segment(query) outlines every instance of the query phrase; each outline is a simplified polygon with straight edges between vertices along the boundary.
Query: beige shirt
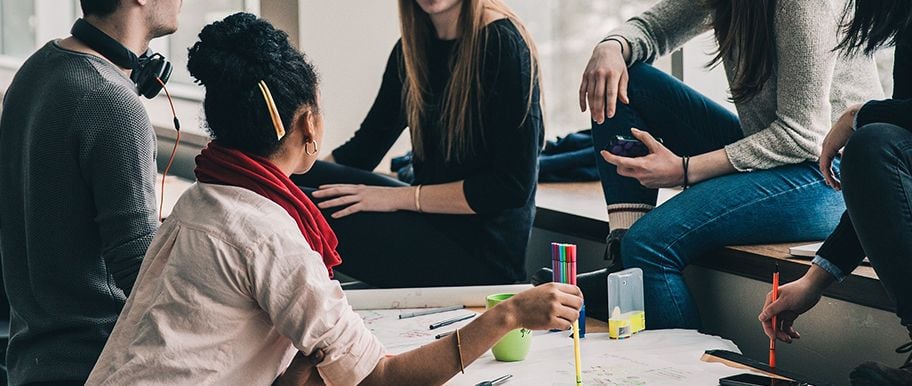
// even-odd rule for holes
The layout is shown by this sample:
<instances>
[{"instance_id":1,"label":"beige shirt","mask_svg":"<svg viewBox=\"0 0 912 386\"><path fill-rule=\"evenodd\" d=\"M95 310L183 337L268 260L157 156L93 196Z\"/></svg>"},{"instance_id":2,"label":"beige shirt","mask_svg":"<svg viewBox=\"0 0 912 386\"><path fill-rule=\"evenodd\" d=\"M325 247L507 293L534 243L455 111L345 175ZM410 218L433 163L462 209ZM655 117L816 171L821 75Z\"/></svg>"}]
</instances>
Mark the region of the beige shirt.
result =
<instances>
[{"instance_id":1,"label":"beige shirt","mask_svg":"<svg viewBox=\"0 0 912 386\"><path fill-rule=\"evenodd\" d=\"M135 286L87 383L91 385L163 384L174 385L268 385L285 370L298 350L308 355L321 350L325 357L316 367L327 385L354 385L364 379L374 368L384 354L384 349L349 305L338 282L330 280L320 255L311 249L291 217L277 204L247 189L209 184L195 184L179 200L171 216L161 227L145 257Z\"/></svg>"}]
</instances>

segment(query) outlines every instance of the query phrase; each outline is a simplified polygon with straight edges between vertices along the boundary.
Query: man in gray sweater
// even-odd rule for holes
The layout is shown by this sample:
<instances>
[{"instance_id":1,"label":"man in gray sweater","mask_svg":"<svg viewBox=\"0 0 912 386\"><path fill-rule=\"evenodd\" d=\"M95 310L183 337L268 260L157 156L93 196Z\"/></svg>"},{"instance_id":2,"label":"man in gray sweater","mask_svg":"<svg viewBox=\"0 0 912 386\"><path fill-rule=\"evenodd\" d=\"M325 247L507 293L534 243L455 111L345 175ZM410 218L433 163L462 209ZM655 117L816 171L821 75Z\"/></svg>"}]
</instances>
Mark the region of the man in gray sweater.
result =
<instances>
[{"instance_id":1,"label":"man in gray sweater","mask_svg":"<svg viewBox=\"0 0 912 386\"><path fill-rule=\"evenodd\" d=\"M158 226L155 203L155 135L129 72L74 37L48 42L23 64L6 93L0 127L0 249L5 287L11 304L10 340L7 355L10 384L81 384L87 379L131 290L144 254ZM81 0L85 20L137 55L147 52L150 39L175 32L181 0Z\"/></svg>"}]
</instances>

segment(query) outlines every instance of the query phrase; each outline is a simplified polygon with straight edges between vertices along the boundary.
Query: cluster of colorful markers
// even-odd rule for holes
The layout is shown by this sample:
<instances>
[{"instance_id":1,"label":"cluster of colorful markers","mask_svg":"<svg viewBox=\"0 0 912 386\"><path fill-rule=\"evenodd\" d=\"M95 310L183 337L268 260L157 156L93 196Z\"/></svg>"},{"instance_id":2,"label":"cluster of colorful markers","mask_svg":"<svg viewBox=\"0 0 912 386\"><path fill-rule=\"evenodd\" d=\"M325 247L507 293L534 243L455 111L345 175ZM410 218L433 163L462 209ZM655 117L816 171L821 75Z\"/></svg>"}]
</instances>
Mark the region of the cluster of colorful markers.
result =
<instances>
[{"instance_id":1,"label":"cluster of colorful markers","mask_svg":"<svg viewBox=\"0 0 912 386\"><path fill-rule=\"evenodd\" d=\"M552 243L552 259L553 281L568 284L576 285L576 245L570 244ZM579 320L573 322L572 327L574 347L574 353L576 377L576 385L582 385L581 368L580 341L581 332ZM584 318L584 313L581 313L581 318Z\"/></svg>"}]
</instances>

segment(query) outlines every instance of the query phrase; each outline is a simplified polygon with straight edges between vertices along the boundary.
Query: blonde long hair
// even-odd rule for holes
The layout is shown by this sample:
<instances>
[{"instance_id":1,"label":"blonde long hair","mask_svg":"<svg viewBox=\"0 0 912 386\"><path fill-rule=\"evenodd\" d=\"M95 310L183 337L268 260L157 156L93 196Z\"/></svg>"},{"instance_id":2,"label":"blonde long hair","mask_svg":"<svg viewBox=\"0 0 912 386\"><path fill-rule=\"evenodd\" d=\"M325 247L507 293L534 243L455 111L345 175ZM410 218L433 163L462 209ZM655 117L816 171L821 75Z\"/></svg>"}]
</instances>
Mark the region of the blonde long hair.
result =
<instances>
[{"instance_id":1,"label":"blonde long hair","mask_svg":"<svg viewBox=\"0 0 912 386\"><path fill-rule=\"evenodd\" d=\"M481 66L484 60L485 48L484 11L489 10L505 15L516 27L530 52L530 68L529 91L523 122L527 119L532 107L534 87L541 77L537 48L528 31L513 11L501 0L462 0L461 9L458 23L461 34L450 79L444 92L442 114L440 119L445 128L445 134L441 138L446 161L460 161L466 157L476 154L478 144L484 145L481 132L483 91ZM427 99L429 91L429 59L427 49L430 40L436 33L428 15L422 10L415 0L399 0L399 8L404 70L406 85L402 96L414 152L419 159L424 158L425 152L423 138L422 118L427 108ZM478 122L479 127L472 127Z\"/></svg>"}]
</instances>

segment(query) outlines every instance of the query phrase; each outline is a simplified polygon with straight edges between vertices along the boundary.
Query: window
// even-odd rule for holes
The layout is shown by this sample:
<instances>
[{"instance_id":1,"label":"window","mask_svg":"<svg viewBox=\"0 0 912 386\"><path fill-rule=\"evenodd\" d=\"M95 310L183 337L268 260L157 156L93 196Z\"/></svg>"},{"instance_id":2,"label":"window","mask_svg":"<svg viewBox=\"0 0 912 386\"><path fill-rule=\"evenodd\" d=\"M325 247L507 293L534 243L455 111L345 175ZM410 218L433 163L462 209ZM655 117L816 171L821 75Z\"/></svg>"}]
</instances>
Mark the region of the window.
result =
<instances>
[{"instance_id":1,"label":"window","mask_svg":"<svg viewBox=\"0 0 912 386\"><path fill-rule=\"evenodd\" d=\"M197 36L204 26L234 13L246 10L245 0L209 0L205 1L183 1L179 22L179 30L167 38L167 57L175 65L170 82L176 84L193 85L193 81L186 67L187 59L187 51L197 40Z\"/></svg>"},{"instance_id":2,"label":"window","mask_svg":"<svg viewBox=\"0 0 912 386\"><path fill-rule=\"evenodd\" d=\"M36 43L36 29L35 6L34 1L12 0L0 0L0 37L0 54L20 58L25 58L34 50Z\"/></svg>"},{"instance_id":3,"label":"window","mask_svg":"<svg viewBox=\"0 0 912 386\"><path fill-rule=\"evenodd\" d=\"M579 112L578 91L582 75L595 44L620 24L655 4L657 0L538 0L534 1L518 0L506 1L524 22L535 40L538 48L542 67L547 136L562 135L590 127L589 115Z\"/></svg>"},{"instance_id":4,"label":"window","mask_svg":"<svg viewBox=\"0 0 912 386\"><path fill-rule=\"evenodd\" d=\"M57 38L67 36L73 21L82 16L80 0L72 0L65 2L58 0L0 0L0 56L21 60L26 58L48 41ZM256 12L259 7L259 0L209 0L205 1L183 1L179 22L181 27L175 34L153 41L152 49L165 55L175 65L171 81L180 85L193 85L192 80L186 69L187 49L196 41L197 35L203 26L235 12L244 11ZM194 94L186 92L181 94Z\"/></svg>"}]
</instances>

